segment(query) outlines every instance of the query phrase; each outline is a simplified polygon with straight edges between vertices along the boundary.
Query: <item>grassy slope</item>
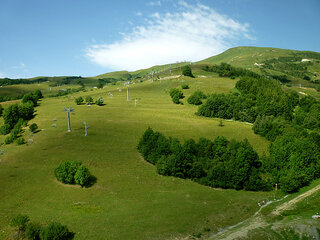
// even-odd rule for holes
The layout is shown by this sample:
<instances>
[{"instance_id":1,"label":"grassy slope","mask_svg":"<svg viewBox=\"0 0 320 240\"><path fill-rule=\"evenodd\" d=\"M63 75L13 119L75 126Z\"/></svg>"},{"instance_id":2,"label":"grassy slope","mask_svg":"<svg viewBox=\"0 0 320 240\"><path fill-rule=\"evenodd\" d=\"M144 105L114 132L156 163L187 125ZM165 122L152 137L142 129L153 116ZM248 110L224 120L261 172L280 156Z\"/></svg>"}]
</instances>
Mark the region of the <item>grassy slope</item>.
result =
<instances>
[{"instance_id":1,"label":"grassy slope","mask_svg":"<svg viewBox=\"0 0 320 240\"><path fill-rule=\"evenodd\" d=\"M112 72L99 75L93 78L107 78L122 79L126 79L130 78L131 75L130 74L128 71L115 71L117 72Z\"/></svg>"},{"instance_id":2,"label":"grassy slope","mask_svg":"<svg viewBox=\"0 0 320 240\"><path fill-rule=\"evenodd\" d=\"M169 72L170 68L170 66L172 70L177 69L181 70L179 69L183 66L188 64L190 64L186 62L182 62L180 63L176 63L161 65L157 65L152 67L131 72L125 71L119 71L102 74L92 78L98 79L99 78L110 78L126 80L138 78L144 78L148 76L151 76L151 72L154 71L156 75L161 74L162 76L165 72Z\"/></svg>"},{"instance_id":3,"label":"grassy slope","mask_svg":"<svg viewBox=\"0 0 320 240\"><path fill-rule=\"evenodd\" d=\"M274 70L267 69L260 66L254 64L260 64L267 60L272 59L276 59L280 57L291 57L295 55L298 55L303 58L310 58L306 54L311 53L317 55L319 60L320 53L305 51L300 51L284 49L273 48L251 47L235 47L237 48L232 48L220 54L203 60L197 63L216 64L220 64L221 62L225 62L235 66L240 67L246 68L261 74L262 73L261 68L268 74L273 75L281 75L286 74L282 71ZM290 75L291 84L296 85L302 84L303 86L314 87L319 86L319 85L303 79L291 76ZM315 62L308 66L308 71L313 73L313 79L319 79L320 73L320 65Z\"/></svg>"},{"instance_id":4,"label":"grassy slope","mask_svg":"<svg viewBox=\"0 0 320 240\"><path fill-rule=\"evenodd\" d=\"M215 232L219 228L234 224L250 216L257 208L257 202L270 196L270 193L258 193L230 190L220 190L202 186L187 180L161 176L155 173L155 167L142 160L136 149L139 138L148 126L169 136L177 137L181 140L192 138L206 137L211 139L222 134L229 138L242 139L247 138L260 153L266 151L268 142L253 133L250 125L238 122L225 122L225 127L218 127L219 119L208 119L195 116L196 107L188 105L174 105L167 93L171 87L178 87L185 81L192 88L184 91L187 96L196 89L201 89L207 92L229 92L237 80L210 78L189 79L191 78L158 81L154 83L146 82L130 86L130 102L126 101L124 85L110 86L101 89L64 97L44 99L38 108L36 118L29 123L35 122L44 130L34 135L34 143L28 146L5 145L6 154L2 158L0 169L0 239L7 239L12 233L13 229L8 226L12 216L18 213L27 213L34 221L45 222L55 220L67 225L76 233L76 239L162 239L202 232L205 226ZM84 162L98 180L92 188L84 189L73 186L65 186L55 181L52 170L60 163L67 160L79 160ZM91 95L95 98L102 96L107 104L103 107L93 106L75 106L73 97ZM75 114L71 115L73 132L66 133L66 114L61 111L66 106L74 106ZM89 135L84 137L82 120L87 121L90 126ZM53 118L57 118L57 128L51 128ZM134 107L134 98L139 98L138 105ZM107 91L113 92L114 98L108 97ZM123 88L121 93L117 88ZM5 137L1 136L1 143Z\"/></svg>"},{"instance_id":5,"label":"grassy slope","mask_svg":"<svg viewBox=\"0 0 320 240\"><path fill-rule=\"evenodd\" d=\"M200 63L211 63L218 64L222 62L225 62L235 66L243 67L248 68L252 68L254 65L254 63L261 63L261 62L271 58L275 58L281 56L290 56L291 53L295 52L294 50L290 50L273 48L251 47L247 47L243 46L245 47L240 47L232 48L218 55L200 61Z\"/></svg>"}]
</instances>

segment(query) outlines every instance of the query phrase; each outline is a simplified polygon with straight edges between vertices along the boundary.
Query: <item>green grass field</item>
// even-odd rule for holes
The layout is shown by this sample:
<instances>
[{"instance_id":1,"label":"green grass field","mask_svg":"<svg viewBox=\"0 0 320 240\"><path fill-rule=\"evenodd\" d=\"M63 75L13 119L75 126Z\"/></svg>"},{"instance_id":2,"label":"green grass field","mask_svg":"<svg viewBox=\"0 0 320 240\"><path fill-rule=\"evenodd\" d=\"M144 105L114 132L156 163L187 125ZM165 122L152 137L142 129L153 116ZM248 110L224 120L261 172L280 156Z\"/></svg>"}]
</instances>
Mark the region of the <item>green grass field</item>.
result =
<instances>
[{"instance_id":1,"label":"green grass field","mask_svg":"<svg viewBox=\"0 0 320 240\"><path fill-rule=\"evenodd\" d=\"M224 127L218 127L219 119L202 118L195 115L197 107L188 105L183 98L184 105L173 104L168 93L170 88L179 86L183 83L189 83L190 89L182 91L188 96L197 89L210 93L230 92L237 80L218 78L213 75L193 79L184 77L153 82L149 81L130 85L130 100L126 102L126 88L123 84L109 85L104 88L57 98L44 98L37 109L36 116L29 124L36 122L42 130L34 135L32 144L21 146L13 144L0 147L5 150L5 155L1 156L0 171L0 239L10 239L15 230L8 225L15 214L21 213L29 215L32 220L43 223L57 221L68 226L70 230L76 233L75 239L180 239L201 233L214 232L221 228L232 225L249 217L258 209L257 202L273 196L271 192L252 192L215 189L197 184L189 180L161 176L156 173L155 167L142 159L136 148L139 139L148 126L169 136L177 137L182 141L191 138L197 140L201 137L212 139L220 135L239 140L246 138L260 154L267 151L268 142L260 136L254 134L249 124L238 122L224 121ZM68 160L81 160L98 180L91 188L81 188L77 186L69 186L58 183L54 178L53 171L59 163ZM95 99L100 96L104 98L105 106L75 106L74 97L91 95ZM68 134L66 113L61 111L68 106L75 107L75 113L71 115L72 132ZM88 137L85 137L82 121L89 123ZM53 119L57 119L57 128L52 127ZM26 129L24 137L29 139L29 133ZM134 108L134 98L139 100ZM0 142L4 141L4 136L0 136ZM108 92L112 93L113 97L108 96Z\"/></svg>"}]
</instances>

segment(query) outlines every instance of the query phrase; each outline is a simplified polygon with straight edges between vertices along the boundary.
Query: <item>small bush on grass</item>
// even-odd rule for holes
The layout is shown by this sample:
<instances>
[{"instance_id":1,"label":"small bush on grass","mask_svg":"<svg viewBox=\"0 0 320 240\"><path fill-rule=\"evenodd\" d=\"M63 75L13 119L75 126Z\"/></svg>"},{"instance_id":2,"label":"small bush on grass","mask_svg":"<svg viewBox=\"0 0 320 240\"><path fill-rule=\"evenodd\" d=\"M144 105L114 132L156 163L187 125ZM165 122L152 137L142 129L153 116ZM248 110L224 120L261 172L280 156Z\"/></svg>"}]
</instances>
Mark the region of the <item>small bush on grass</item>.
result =
<instances>
[{"instance_id":1,"label":"small bush on grass","mask_svg":"<svg viewBox=\"0 0 320 240\"><path fill-rule=\"evenodd\" d=\"M85 100L87 104L88 105L92 103L93 102L93 98L91 96L87 96L85 99Z\"/></svg>"},{"instance_id":2,"label":"small bush on grass","mask_svg":"<svg viewBox=\"0 0 320 240\"><path fill-rule=\"evenodd\" d=\"M95 101L96 105L101 106L103 106L104 100L103 102L103 98L99 97L96 101L96 103Z\"/></svg>"},{"instance_id":3,"label":"small bush on grass","mask_svg":"<svg viewBox=\"0 0 320 240\"><path fill-rule=\"evenodd\" d=\"M17 145L22 145L26 143L25 139L23 138L18 138L16 142Z\"/></svg>"},{"instance_id":4,"label":"small bush on grass","mask_svg":"<svg viewBox=\"0 0 320 240\"><path fill-rule=\"evenodd\" d=\"M201 105L202 103L201 99L206 99L207 97L202 91L198 90L196 91L191 95L190 96L187 100L189 104L197 105Z\"/></svg>"},{"instance_id":5,"label":"small bush on grass","mask_svg":"<svg viewBox=\"0 0 320 240\"><path fill-rule=\"evenodd\" d=\"M187 84L182 84L181 87L183 89L189 89L189 85Z\"/></svg>"},{"instance_id":6,"label":"small bush on grass","mask_svg":"<svg viewBox=\"0 0 320 240\"><path fill-rule=\"evenodd\" d=\"M30 132L35 133L38 128L38 127L36 123L32 123L29 127Z\"/></svg>"},{"instance_id":7,"label":"small bush on grass","mask_svg":"<svg viewBox=\"0 0 320 240\"><path fill-rule=\"evenodd\" d=\"M77 105L81 105L84 101L84 100L81 96L75 99L75 102Z\"/></svg>"},{"instance_id":8,"label":"small bush on grass","mask_svg":"<svg viewBox=\"0 0 320 240\"><path fill-rule=\"evenodd\" d=\"M183 93L182 91L176 88L172 88L174 89L171 89L169 93L171 97L173 102L176 104L181 104L180 99L183 99L184 98Z\"/></svg>"}]
</instances>

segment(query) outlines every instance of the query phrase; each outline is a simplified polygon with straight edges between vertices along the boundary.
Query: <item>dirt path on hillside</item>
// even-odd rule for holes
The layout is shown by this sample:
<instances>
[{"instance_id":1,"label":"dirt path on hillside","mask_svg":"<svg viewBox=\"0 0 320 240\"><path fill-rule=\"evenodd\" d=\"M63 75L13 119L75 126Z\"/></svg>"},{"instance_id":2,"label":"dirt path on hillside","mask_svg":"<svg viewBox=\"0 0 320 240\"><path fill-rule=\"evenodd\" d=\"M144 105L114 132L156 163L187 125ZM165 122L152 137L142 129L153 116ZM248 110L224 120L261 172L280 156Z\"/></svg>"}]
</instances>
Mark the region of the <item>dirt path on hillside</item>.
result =
<instances>
[{"instance_id":1,"label":"dirt path on hillside","mask_svg":"<svg viewBox=\"0 0 320 240\"><path fill-rule=\"evenodd\" d=\"M161 78L161 80L172 79L181 77L183 75L172 75L174 76L169 76Z\"/></svg>"},{"instance_id":2,"label":"dirt path on hillside","mask_svg":"<svg viewBox=\"0 0 320 240\"><path fill-rule=\"evenodd\" d=\"M319 190L320 190L320 185L317 186L302 194L289 201L284 203L276 208L275 209L271 214L278 215L282 212L286 210L288 210L292 208L296 203L308 197Z\"/></svg>"},{"instance_id":3,"label":"dirt path on hillside","mask_svg":"<svg viewBox=\"0 0 320 240\"><path fill-rule=\"evenodd\" d=\"M254 216L236 225L228 227L222 231L221 231L217 234L209 238L210 239L220 239L231 240L239 238L243 238L247 237L249 231L259 228L268 226L269 225L261 215L255 214ZM270 213L274 215L278 215L282 212L286 210L290 209L297 203L310 196L316 192L320 190L320 185L317 186L296 197L291 200L280 205L275 208L275 209ZM233 229L239 226L242 226L234 230Z\"/></svg>"}]
</instances>

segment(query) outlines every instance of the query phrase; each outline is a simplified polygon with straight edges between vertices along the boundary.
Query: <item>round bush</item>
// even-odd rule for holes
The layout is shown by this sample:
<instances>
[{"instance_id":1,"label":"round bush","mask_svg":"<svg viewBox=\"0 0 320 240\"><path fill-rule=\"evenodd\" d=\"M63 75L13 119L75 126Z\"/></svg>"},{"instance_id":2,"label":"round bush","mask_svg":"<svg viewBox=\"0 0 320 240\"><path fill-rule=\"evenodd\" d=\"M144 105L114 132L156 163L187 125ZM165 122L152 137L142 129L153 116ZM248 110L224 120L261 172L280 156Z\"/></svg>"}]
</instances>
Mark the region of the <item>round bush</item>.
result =
<instances>
[{"instance_id":1,"label":"round bush","mask_svg":"<svg viewBox=\"0 0 320 240\"><path fill-rule=\"evenodd\" d=\"M89 182L90 177L91 175L89 171L85 166L81 165L77 170L74 176L74 177L76 184L78 184L82 186L86 186Z\"/></svg>"},{"instance_id":2,"label":"round bush","mask_svg":"<svg viewBox=\"0 0 320 240\"><path fill-rule=\"evenodd\" d=\"M38 127L36 123L32 123L29 127L29 129L33 134L38 128Z\"/></svg>"},{"instance_id":3,"label":"round bush","mask_svg":"<svg viewBox=\"0 0 320 240\"><path fill-rule=\"evenodd\" d=\"M18 138L16 142L17 145L22 145L26 143L25 139L23 138Z\"/></svg>"},{"instance_id":4,"label":"round bush","mask_svg":"<svg viewBox=\"0 0 320 240\"><path fill-rule=\"evenodd\" d=\"M202 103L201 99L196 95L191 95L187 100L188 103L190 104L197 105L201 105Z\"/></svg>"},{"instance_id":5,"label":"round bush","mask_svg":"<svg viewBox=\"0 0 320 240\"><path fill-rule=\"evenodd\" d=\"M74 177L78 169L81 165L83 163L77 161L69 162L67 162L69 161L61 163L55 170L54 173L58 181L69 184L74 184L75 182L75 181Z\"/></svg>"},{"instance_id":6,"label":"round bush","mask_svg":"<svg viewBox=\"0 0 320 240\"><path fill-rule=\"evenodd\" d=\"M181 87L183 89L189 89L189 85L187 84L182 84Z\"/></svg>"},{"instance_id":7,"label":"round bush","mask_svg":"<svg viewBox=\"0 0 320 240\"><path fill-rule=\"evenodd\" d=\"M75 103L78 105L81 105L83 102L84 101L82 97L81 96L75 99Z\"/></svg>"}]
</instances>

